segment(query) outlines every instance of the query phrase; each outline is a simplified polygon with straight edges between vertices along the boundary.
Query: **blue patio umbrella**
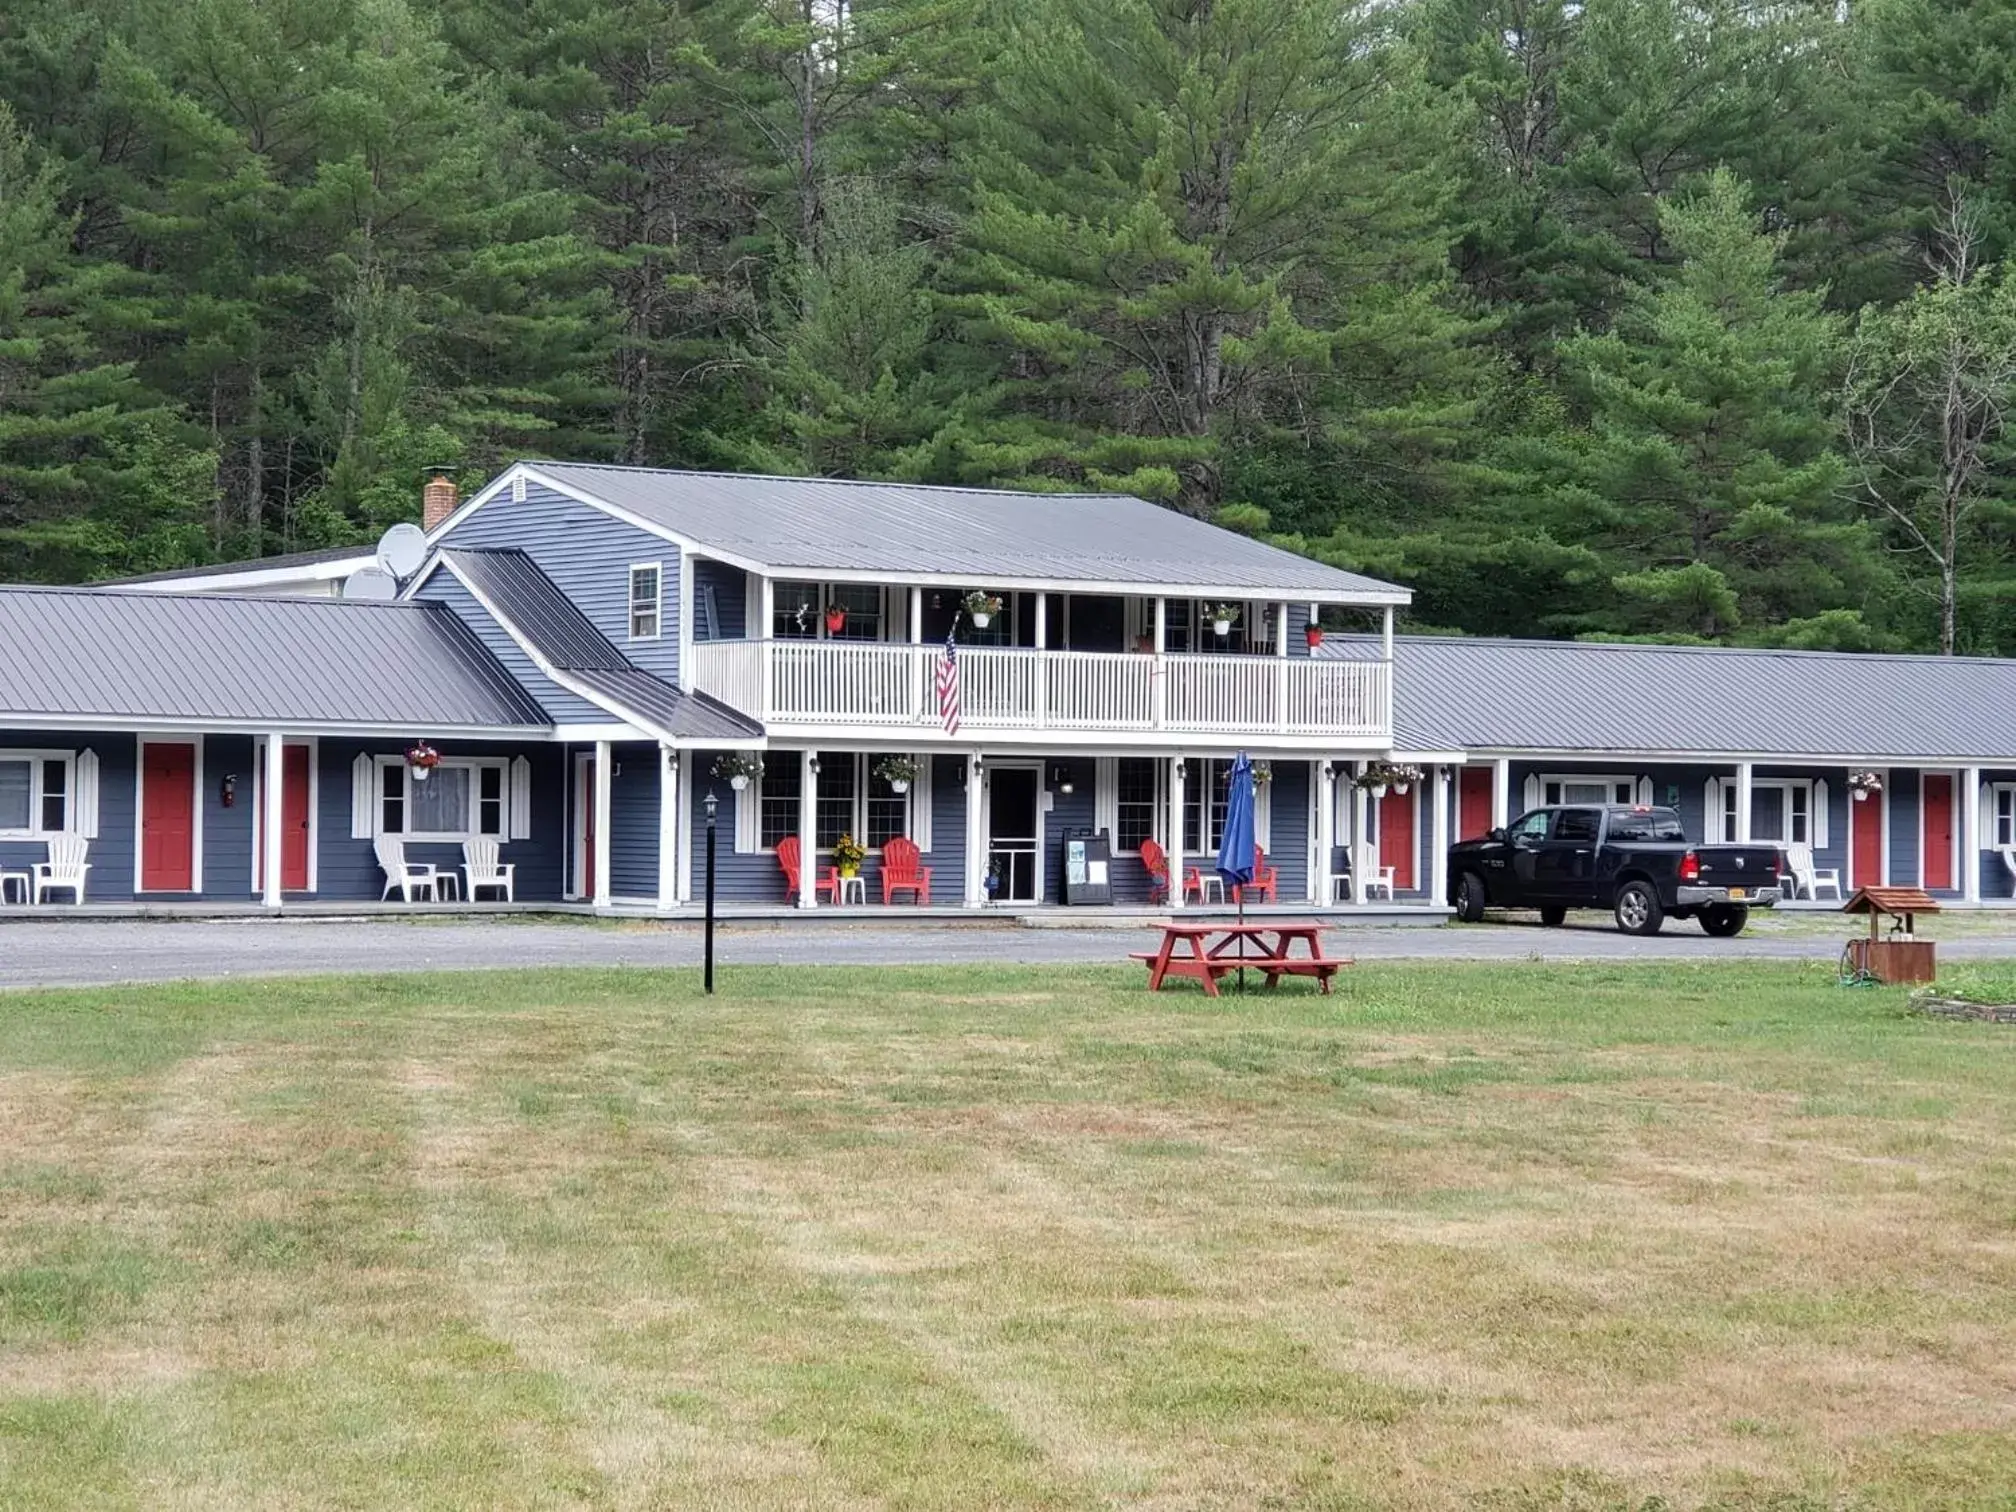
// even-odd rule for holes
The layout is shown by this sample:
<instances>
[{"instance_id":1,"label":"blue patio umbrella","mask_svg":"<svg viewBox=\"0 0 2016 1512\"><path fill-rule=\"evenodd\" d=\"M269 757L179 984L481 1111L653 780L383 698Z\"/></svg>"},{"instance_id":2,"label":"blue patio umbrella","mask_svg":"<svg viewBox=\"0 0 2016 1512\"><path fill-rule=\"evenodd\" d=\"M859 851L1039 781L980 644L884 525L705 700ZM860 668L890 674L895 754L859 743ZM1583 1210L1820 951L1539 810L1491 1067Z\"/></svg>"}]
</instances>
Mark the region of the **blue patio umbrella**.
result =
<instances>
[{"instance_id":1,"label":"blue patio umbrella","mask_svg":"<svg viewBox=\"0 0 2016 1512\"><path fill-rule=\"evenodd\" d=\"M1227 887L1234 890L1239 903L1239 918L1243 925L1244 887L1252 882L1255 870L1254 785L1252 766L1247 755L1240 751L1229 770L1226 808L1216 869ZM1245 955L1246 942L1242 934L1239 940L1240 957ZM1244 988L1243 966L1240 975L1240 987Z\"/></svg>"}]
</instances>

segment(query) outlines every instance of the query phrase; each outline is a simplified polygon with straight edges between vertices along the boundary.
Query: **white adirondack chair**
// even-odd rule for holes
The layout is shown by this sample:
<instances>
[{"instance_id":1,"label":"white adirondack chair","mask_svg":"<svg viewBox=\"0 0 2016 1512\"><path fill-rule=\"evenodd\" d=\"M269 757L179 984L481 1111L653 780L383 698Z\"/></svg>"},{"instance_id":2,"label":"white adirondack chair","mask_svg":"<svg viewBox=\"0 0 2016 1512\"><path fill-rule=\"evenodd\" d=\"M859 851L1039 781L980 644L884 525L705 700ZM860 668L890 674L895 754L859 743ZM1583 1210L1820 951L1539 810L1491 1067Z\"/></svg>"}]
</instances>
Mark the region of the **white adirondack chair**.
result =
<instances>
[{"instance_id":1,"label":"white adirondack chair","mask_svg":"<svg viewBox=\"0 0 2016 1512\"><path fill-rule=\"evenodd\" d=\"M47 842L48 860L32 868L32 890L34 903L43 903L51 891L70 891L79 906L85 902L85 879L91 865L85 860L89 843L83 835L65 832L50 837Z\"/></svg>"},{"instance_id":2,"label":"white adirondack chair","mask_svg":"<svg viewBox=\"0 0 2016 1512\"><path fill-rule=\"evenodd\" d=\"M1999 853L2012 879L2012 895L2016 895L2016 847L1999 847Z\"/></svg>"},{"instance_id":3,"label":"white adirondack chair","mask_svg":"<svg viewBox=\"0 0 2016 1512\"><path fill-rule=\"evenodd\" d=\"M406 903L413 903L416 893L423 893L430 900L439 898L438 868L432 864L414 863L406 861L403 841L380 835L373 843L377 860L387 879L380 901L388 899L396 887Z\"/></svg>"},{"instance_id":4,"label":"white adirondack chair","mask_svg":"<svg viewBox=\"0 0 2016 1512\"><path fill-rule=\"evenodd\" d=\"M515 901L514 886L515 864L499 864L500 846L498 840L478 839L463 844L465 885L464 897L473 903L480 889L501 889L505 902Z\"/></svg>"},{"instance_id":5,"label":"white adirondack chair","mask_svg":"<svg viewBox=\"0 0 2016 1512\"><path fill-rule=\"evenodd\" d=\"M1794 880L1795 895L1817 900L1821 888L1830 888L1836 901L1843 900L1843 891L1839 869L1817 869L1811 844L1795 843L1785 847L1787 866Z\"/></svg>"}]
</instances>

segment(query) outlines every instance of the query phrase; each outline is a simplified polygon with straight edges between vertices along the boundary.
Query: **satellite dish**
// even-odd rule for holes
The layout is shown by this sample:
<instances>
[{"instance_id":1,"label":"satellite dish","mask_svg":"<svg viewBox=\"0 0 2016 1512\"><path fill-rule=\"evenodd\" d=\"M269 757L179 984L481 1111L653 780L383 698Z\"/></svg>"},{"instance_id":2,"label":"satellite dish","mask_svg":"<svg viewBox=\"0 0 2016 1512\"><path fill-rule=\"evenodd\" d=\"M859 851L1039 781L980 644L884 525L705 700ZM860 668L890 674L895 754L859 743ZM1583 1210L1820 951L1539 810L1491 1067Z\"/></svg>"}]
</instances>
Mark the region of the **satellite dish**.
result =
<instances>
[{"instance_id":1,"label":"satellite dish","mask_svg":"<svg viewBox=\"0 0 2016 1512\"><path fill-rule=\"evenodd\" d=\"M376 555L377 567L395 579L402 580L417 572L426 559L428 548L426 536L419 527L409 523L392 525L383 535L377 546Z\"/></svg>"},{"instance_id":2,"label":"satellite dish","mask_svg":"<svg viewBox=\"0 0 2016 1512\"><path fill-rule=\"evenodd\" d=\"M346 600L389 602L396 599L398 592L398 580L391 574L377 567L363 567L352 573L343 583L341 597Z\"/></svg>"}]
</instances>

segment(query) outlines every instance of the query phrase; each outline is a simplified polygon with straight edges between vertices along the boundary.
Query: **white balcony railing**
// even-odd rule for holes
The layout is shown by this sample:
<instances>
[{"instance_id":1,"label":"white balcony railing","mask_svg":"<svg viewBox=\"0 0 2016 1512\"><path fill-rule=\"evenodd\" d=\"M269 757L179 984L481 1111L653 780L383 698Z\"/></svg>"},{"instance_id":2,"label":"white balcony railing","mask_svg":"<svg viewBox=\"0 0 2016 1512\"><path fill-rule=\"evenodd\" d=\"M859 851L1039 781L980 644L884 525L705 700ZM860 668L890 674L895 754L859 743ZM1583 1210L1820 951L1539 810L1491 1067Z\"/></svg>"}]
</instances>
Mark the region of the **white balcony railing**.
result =
<instances>
[{"instance_id":1,"label":"white balcony railing","mask_svg":"<svg viewBox=\"0 0 2016 1512\"><path fill-rule=\"evenodd\" d=\"M1390 669L1386 663L1297 657L1123 654L961 647L961 728L975 733L1050 730L1068 731L1320 735L1386 742L1391 734ZM830 640L705 641L692 645L692 687L770 726L938 728L937 646Z\"/></svg>"}]
</instances>

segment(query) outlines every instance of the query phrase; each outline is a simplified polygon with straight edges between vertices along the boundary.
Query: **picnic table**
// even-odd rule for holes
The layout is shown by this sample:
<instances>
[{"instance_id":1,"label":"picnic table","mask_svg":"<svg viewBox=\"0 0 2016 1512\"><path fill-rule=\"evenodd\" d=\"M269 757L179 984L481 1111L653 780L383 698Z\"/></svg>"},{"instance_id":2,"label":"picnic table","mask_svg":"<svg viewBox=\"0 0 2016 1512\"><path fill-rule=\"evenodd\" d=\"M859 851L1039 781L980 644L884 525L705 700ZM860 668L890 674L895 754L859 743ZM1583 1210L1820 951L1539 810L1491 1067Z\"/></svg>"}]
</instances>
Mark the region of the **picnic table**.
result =
<instances>
[{"instance_id":1,"label":"picnic table","mask_svg":"<svg viewBox=\"0 0 2016 1512\"><path fill-rule=\"evenodd\" d=\"M1274 989L1284 975L1313 976L1327 994L1337 970L1354 963L1349 959L1325 956L1319 924L1313 921L1270 921L1253 923L1172 923L1165 925L1163 939L1157 951L1131 953L1149 967L1149 990L1159 990L1167 978L1182 977L1198 979L1207 995L1218 996L1218 978L1246 967L1262 972L1267 989ZM1305 953L1296 954L1296 945L1305 946Z\"/></svg>"}]
</instances>

